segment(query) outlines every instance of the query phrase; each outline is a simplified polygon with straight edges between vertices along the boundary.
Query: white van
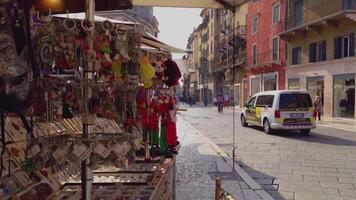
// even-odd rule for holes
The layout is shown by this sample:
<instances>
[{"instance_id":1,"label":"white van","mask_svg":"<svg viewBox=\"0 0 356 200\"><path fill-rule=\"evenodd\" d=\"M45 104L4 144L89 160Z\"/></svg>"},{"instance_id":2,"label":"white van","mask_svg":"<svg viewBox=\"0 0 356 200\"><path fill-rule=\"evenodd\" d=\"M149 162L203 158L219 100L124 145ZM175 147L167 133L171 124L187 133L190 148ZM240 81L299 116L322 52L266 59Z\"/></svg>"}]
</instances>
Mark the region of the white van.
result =
<instances>
[{"instance_id":1,"label":"white van","mask_svg":"<svg viewBox=\"0 0 356 200\"><path fill-rule=\"evenodd\" d=\"M255 94L244 106L241 116L241 124L246 127L249 124L263 126L265 132L269 134L273 132L273 130L300 130L304 134L309 134L311 129L316 128L315 117L316 113L315 113L311 96L307 91L289 90L284 90L280 91L266 91Z\"/></svg>"}]
</instances>

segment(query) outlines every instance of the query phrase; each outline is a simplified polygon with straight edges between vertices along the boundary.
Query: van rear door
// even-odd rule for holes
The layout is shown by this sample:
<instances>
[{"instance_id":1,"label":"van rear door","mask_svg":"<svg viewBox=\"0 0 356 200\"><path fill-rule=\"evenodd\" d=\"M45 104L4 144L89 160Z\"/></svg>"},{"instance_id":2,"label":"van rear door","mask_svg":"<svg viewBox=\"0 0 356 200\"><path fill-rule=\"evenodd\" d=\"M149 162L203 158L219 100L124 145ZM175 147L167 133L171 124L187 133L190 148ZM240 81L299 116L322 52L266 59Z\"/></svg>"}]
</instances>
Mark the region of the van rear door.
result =
<instances>
[{"instance_id":1,"label":"van rear door","mask_svg":"<svg viewBox=\"0 0 356 200\"><path fill-rule=\"evenodd\" d=\"M280 117L279 122L284 125L309 125L313 123L314 122L313 113L313 105L311 97L308 93L300 93L297 92L293 93L284 93L280 94L279 103L279 107Z\"/></svg>"}]
</instances>

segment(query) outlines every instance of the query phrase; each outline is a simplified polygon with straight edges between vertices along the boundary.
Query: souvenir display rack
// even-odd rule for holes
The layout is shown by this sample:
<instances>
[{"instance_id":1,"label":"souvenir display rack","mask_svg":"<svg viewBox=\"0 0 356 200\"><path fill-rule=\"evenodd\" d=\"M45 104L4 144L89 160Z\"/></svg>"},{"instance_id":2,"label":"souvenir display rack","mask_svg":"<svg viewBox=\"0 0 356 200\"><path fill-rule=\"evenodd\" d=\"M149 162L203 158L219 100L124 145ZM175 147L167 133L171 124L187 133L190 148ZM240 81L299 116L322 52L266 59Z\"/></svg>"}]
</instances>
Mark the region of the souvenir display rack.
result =
<instances>
[{"instance_id":1,"label":"souvenir display rack","mask_svg":"<svg viewBox=\"0 0 356 200\"><path fill-rule=\"evenodd\" d=\"M181 75L175 63L171 59L164 60L169 52L151 53L141 51L143 28L139 25L126 23L108 19L100 22L93 21L93 12L82 19L68 17L78 14L68 14L66 18L60 18L50 15L43 15L32 8L29 15L29 25L33 51L33 61L40 67L39 76L31 80L32 97L31 108L26 111L24 119L20 119L16 114L9 112L4 116L3 129L5 136L1 138L3 142L1 160L0 199L42 200L49 199L138 199L175 199L175 155L178 150L175 122L175 115L177 110L173 96L173 89L177 84ZM5 19L12 16L1 10L1 17ZM5 20L4 25L11 20Z\"/></svg>"}]
</instances>

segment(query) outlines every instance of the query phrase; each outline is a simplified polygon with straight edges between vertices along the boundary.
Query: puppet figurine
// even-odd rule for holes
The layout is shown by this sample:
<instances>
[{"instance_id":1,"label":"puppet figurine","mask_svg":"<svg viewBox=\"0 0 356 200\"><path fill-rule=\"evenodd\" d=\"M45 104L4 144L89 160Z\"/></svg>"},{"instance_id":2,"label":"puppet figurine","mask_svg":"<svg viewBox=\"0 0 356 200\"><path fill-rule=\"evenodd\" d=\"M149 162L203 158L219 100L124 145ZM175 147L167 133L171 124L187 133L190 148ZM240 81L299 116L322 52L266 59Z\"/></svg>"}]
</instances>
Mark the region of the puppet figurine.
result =
<instances>
[{"instance_id":1,"label":"puppet figurine","mask_svg":"<svg viewBox=\"0 0 356 200\"><path fill-rule=\"evenodd\" d=\"M150 139L150 144L155 147L158 147L159 145L159 107L157 95L155 94L152 98L150 102L149 113L149 121Z\"/></svg>"},{"instance_id":2,"label":"puppet figurine","mask_svg":"<svg viewBox=\"0 0 356 200\"><path fill-rule=\"evenodd\" d=\"M161 90L159 100L159 106L161 117L161 124L160 143L160 148L162 153L167 153L167 143L166 139L167 131L167 127L169 120L170 116L169 115L169 96L167 95L165 90Z\"/></svg>"},{"instance_id":3,"label":"puppet figurine","mask_svg":"<svg viewBox=\"0 0 356 200\"><path fill-rule=\"evenodd\" d=\"M163 63L165 67L165 69L164 73L167 78L164 81L165 84L169 87L175 86L179 84L179 80L181 77L182 76L177 64L176 63L176 62L172 60L172 56L173 55L169 54L167 60Z\"/></svg>"},{"instance_id":4,"label":"puppet figurine","mask_svg":"<svg viewBox=\"0 0 356 200\"><path fill-rule=\"evenodd\" d=\"M176 115L177 110L176 106L176 102L175 102L173 97L172 96L168 96L169 100L168 106L169 112L169 119L167 120L166 137L166 141L168 148L168 154L176 154L178 153L175 148L177 145L177 139L176 120L177 120Z\"/></svg>"}]
</instances>

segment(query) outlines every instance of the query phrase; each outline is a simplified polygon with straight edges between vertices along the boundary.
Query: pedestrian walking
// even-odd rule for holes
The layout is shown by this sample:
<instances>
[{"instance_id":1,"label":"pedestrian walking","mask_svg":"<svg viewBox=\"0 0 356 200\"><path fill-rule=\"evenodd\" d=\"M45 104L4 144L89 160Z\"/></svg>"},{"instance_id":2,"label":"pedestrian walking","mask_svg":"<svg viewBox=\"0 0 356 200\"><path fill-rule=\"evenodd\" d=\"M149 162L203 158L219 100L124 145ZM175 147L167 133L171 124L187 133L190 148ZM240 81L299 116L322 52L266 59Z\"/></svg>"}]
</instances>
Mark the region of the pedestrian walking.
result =
<instances>
[{"instance_id":1,"label":"pedestrian walking","mask_svg":"<svg viewBox=\"0 0 356 200\"><path fill-rule=\"evenodd\" d=\"M224 96L224 107L227 108L229 107L229 102L230 98L229 100L229 96L230 95L226 94Z\"/></svg>"},{"instance_id":2,"label":"pedestrian walking","mask_svg":"<svg viewBox=\"0 0 356 200\"><path fill-rule=\"evenodd\" d=\"M220 94L217 98L218 109L218 113L223 114L224 102L224 97L221 95Z\"/></svg>"},{"instance_id":3,"label":"pedestrian walking","mask_svg":"<svg viewBox=\"0 0 356 200\"><path fill-rule=\"evenodd\" d=\"M321 120L321 114L322 106L321 99L319 95L318 94L315 98L314 103L314 107L316 114L315 121L317 116L319 121Z\"/></svg>"}]
</instances>

